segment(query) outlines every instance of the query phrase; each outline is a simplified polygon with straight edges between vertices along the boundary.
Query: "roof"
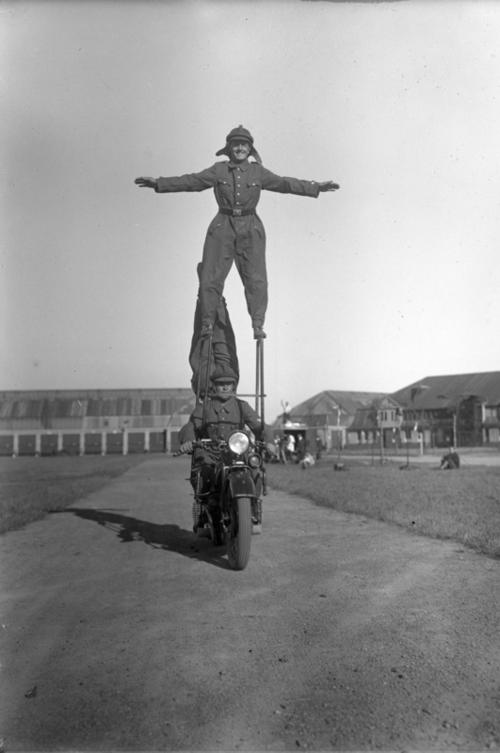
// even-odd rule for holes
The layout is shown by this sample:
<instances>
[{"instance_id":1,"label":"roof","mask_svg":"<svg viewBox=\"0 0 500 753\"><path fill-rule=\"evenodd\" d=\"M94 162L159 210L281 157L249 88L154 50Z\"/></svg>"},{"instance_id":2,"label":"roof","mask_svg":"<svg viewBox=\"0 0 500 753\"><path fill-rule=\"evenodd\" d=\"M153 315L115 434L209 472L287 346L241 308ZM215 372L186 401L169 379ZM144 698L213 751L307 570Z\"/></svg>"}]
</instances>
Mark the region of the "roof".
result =
<instances>
[{"instance_id":1,"label":"roof","mask_svg":"<svg viewBox=\"0 0 500 753\"><path fill-rule=\"evenodd\" d=\"M424 410L442 408L453 408L461 401L474 395L491 406L500 404L500 371L490 372L450 375L427 376L391 394L391 397L407 409Z\"/></svg>"},{"instance_id":2,"label":"roof","mask_svg":"<svg viewBox=\"0 0 500 753\"><path fill-rule=\"evenodd\" d=\"M45 425L53 418L82 418L86 416L134 416L159 414L166 415L190 413L194 407L195 399L191 389L183 388L163 389L51 390L17 391L0 391L0 419L38 419Z\"/></svg>"},{"instance_id":3,"label":"roof","mask_svg":"<svg viewBox=\"0 0 500 753\"><path fill-rule=\"evenodd\" d=\"M380 411L396 409L399 410L401 406L391 396L385 396L381 398L376 398L369 404L357 409L353 422L348 428L352 431L363 431L372 430L380 428L378 422ZM381 423L383 428L392 428L393 424L393 420Z\"/></svg>"},{"instance_id":4,"label":"roof","mask_svg":"<svg viewBox=\"0 0 500 753\"><path fill-rule=\"evenodd\" d=\"M353 421L349 428L350 431L370 431L378 429L377 418L377 413L376 409L374 410L373 406L366 406L357 410Z\"/></svg>"},{"instance_id":5,"label":"roof","mask_svg":"<svg viewBox=\"0 0 500 753\"><path fill-rule=\"evenodd\" d=\"M371 404L376 399L380 399L384 397L384 393L374 392L350 391L326 390L319 393L293 408L290 413L292 417L296 416L319 415L337 414L338 410L352 417L358 408Z\"/></svg>"}]
</instances>

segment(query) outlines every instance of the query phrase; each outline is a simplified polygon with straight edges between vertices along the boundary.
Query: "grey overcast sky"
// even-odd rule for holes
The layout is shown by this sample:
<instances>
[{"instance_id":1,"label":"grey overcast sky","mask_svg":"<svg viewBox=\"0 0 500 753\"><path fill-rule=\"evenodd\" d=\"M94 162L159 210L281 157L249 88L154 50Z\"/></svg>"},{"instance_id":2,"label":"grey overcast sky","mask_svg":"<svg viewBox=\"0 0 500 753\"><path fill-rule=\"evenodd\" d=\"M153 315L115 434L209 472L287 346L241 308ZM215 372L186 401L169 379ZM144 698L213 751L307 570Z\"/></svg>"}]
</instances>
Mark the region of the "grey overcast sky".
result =
<instances>
[{"instance_id":1,"label":"grey overcast sky","mask_svg":"<svg viewBox=\"0 0 500 753\"><path fill-rule=\"evenodd\" d=\"M188 356L197 288L196 265L200 259L206 229L217 208L212 192L160 195L133 185L134 177L191 173L212 165L229 129L241 123L251 130L265 165L277 174L341 183L341 191L313 199L263 192L258 211L266 228L270 299L265 350L268 419L276 417L283 399L295 404L324 389L393 391L425 375L499 370L500 190L500 3L495 0L376 2L303 2L299 0L111 2L4 2L0 3L2 117L0 139L5 176L2 185L0 336L0 389L188 387L190 378ZM255 352L241 283L234 267L224 290L238 341L242 391L253 391Z\"/></svg>"}]
</instances>

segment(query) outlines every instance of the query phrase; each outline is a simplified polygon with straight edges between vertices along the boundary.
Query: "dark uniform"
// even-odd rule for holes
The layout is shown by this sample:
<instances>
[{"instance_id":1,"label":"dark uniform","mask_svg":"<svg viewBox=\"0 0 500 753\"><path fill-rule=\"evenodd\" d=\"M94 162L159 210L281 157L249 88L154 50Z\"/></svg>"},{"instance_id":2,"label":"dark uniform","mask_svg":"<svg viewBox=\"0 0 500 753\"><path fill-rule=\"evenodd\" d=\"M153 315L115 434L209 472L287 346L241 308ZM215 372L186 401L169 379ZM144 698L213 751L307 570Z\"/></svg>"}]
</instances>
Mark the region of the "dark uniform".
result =
<instances>
[{"instance_id":1,"label":"dark uniform","mask_svg":"<svg viewBox=\"0 0 500 753\"><path fill-rule=\"evenodd\" d=\"M321 190L317 182L276 175L257 162L246 161L238 163L228 162L218 162L203 171L175 177L161 177L157 179L155 190L159 193L198 191L213 188L219 211L209 226L204 244L200 284L200 298L203 324L213 324L226 278L234 260L244 286L247 305L254 329L263 328L268 300L267 277L265 259L265 249L266 239L264 227L255 210L262 190L312 197L317 198ZM228 137L237 133L240 129L234 129ZM224 148L216 154L226 153Z\"/></svg>"}]
</instances>

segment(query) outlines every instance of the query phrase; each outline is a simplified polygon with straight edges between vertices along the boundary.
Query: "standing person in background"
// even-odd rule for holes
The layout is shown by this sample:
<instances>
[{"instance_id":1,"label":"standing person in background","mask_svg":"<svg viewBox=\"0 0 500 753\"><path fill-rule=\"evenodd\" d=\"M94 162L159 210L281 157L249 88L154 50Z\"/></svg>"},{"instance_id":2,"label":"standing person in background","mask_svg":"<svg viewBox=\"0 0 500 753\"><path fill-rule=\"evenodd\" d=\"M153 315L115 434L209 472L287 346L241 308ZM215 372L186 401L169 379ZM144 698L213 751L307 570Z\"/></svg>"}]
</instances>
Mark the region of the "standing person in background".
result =
<instances>
[{"instance_id":1,"label":"standing person in background","mask_svg":"<svg viewBox=\"0 0 500 753\"><path fill-rule=\"evenodd\" d=\"M208 335L213 329L217 310L227 276L234 261L244 286L248 311L250 315L255 339L261 339L267 337L263 329L268 300L268 292L265 253L266 238L264 227L255 210L262 190L313 197L318 197L319 193L337 190L340 186L332 181L320 182L278 176L262 166L260 157L254 146L254 140L250 132L241 125L230 131L226 138L225 146L216 152L216 156L226 155L230 160L215 163L203 171L175 177L139 177L134 182L141 187L153 188L157 193L202 191L209 188L213 189L219 210L208 229L204 246L200 282L200 301L202 317L201 336ZM249 157L256 161L249 162Z\"/></svg>"},{"instance_id":2,"label":"standing person in background","mask_svg":"<svg viewBox=\"0 0 500 753\"><path fill-rule=\"evenodd\" d=\"M304 457L306 449L306 442L304 436L300 433L297 438L297 448L296 446L298 459L300 461Z\"/></svg>"}]
</instances>

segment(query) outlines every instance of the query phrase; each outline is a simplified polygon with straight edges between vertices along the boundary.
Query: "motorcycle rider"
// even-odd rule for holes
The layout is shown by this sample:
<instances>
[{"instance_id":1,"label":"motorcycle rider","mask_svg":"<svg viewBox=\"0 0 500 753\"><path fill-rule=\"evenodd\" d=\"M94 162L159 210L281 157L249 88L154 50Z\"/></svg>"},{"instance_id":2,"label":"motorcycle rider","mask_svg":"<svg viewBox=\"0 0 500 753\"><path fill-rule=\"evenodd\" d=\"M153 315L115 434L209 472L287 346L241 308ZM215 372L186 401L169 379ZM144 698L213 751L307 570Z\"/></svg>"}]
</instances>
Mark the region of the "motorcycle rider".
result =
<instances>
[{"instance_id":1,"label":"motorcycle rider","mask_svg":"<svg viewBox=\"0 0 500 753\"><path fill-rule=\"evenodd\" d=\"M207 397L208 405L198 404L186 424L182 427L179 436L181 453L193 452L191 482L195 493L205 493L216 490L216 470L220 454L211 446L193 447L193 442L198 439L227 440L232 432L248 427L258 441L270 442L270 429L262 424L257 414L247 402L236 397L237 376L229 366L219 365L211 377L214 392ZM198 520L194 520L194 526L196 530Z\"/></svg>"}]
</instances>

